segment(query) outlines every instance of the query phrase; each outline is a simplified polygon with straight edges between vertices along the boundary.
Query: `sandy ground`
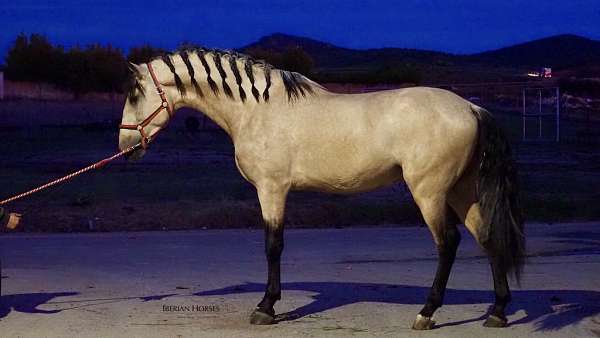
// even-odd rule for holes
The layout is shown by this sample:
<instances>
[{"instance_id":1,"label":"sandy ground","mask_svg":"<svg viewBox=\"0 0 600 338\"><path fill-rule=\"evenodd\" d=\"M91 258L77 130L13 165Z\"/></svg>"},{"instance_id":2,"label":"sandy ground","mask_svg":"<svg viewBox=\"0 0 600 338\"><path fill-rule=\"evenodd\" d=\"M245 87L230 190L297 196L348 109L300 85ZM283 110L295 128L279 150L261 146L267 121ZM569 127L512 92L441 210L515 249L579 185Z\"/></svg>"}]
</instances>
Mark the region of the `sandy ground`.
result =
<instances>
[{"instance_id":1,"label":"sandy ground","mask_svg":"<svg viewBox=\"0 0 600 338\"><path fill-rule=\"evenodd\" d=\"M458 258L449 283L445 306L436 313L437 328L428 332L410 331L410 324L421 306L434 275L437 259L427 228L381 228L288 230L282 268L283 298L276 306L277 313L288 313L288 320L266 328L248 325L247 317L262 295L266 266L262 251L262 230L220 230L173 232L47 235L25 234L4 235L0 237L3 267L0 337L313 337L329 336L430 337L600 337L600 223L588 224L530 225L528 231L530 257L521 288L513 287L513 302L509 309L510 328L490 329L482 327L482 320L492 299L490 267L470 236L464 234Z\"/></svg>"}]
</instances>

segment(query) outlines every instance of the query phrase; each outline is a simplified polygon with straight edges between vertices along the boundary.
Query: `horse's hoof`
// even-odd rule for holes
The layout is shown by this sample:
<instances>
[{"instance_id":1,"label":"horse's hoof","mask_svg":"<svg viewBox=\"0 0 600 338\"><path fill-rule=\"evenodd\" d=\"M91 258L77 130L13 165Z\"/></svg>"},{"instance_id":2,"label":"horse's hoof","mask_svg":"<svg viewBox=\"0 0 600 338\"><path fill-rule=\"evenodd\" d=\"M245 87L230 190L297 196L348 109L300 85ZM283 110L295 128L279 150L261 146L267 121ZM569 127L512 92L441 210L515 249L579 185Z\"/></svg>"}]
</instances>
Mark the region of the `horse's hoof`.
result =
<instances>
[{"instance_id":1,"label":"horse's hoof","mask_svg":"<svg viewBox=\"0 0 600 338\"><path fill-rule=\"evenodd\" d=\"M485 327L499 328L506 327L507 325L507 320L494 315L490 315L486 320L483 325Z\"/></svg>"},{"instance_id":2,"label":"horse's hoof","mask_svg":"<svg viewBox=\"0 0 600 338\"><path fill-rule=\"evenodd\" d=\"M255 310L254 310L250 316L250 323L254 325L270 325L275 323L275 317L271 315L257 309Z\"/></svg>"},{"instance_id":3,"label":"horse's hoof","mask_svg":"<svg viewBox=\"0 0 600 338\"><path fill-rule=\"evenodd\" d=\"M425 317L420 314L418 314L412 326L412 329L417 330L432 330L435 324L435 321L432 320L431 317Z\"/></svg>"}]
</instances>

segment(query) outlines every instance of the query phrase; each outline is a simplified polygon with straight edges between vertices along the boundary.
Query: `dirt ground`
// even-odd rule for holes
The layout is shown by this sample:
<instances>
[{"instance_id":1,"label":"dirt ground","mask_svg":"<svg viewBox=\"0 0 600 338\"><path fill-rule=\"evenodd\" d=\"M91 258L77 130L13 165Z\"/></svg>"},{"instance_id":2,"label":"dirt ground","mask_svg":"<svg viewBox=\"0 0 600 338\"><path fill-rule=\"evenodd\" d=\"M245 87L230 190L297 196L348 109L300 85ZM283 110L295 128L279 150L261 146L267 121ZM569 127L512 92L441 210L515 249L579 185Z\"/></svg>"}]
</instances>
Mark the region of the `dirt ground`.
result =
<instances>
[{"instance_id":1,"label":"dirt ground","mask_svg":"<svg viewBox=\"0 0 600 338\"><path fill-rule=\"evenodd\" d=\"M286 233L286 244L282 264L283 296L274 308L287 319L268 327L251 326L247 316L262 296L267 267L263 255L263 232L255 229L87 234L16 234L0 236L1 255L3 266L0 330L1 337L165 337L368 337L600 337L600 223L578 224L527 224L529 256L521 286L512 283L513 301L508 309L509 328L493 329L481 327L492 298L490 265L466 232L449 283L445 304L435 315L437 326L430 332L410 331L411 322L421 307L433 278L437 260L430 234L423 228L290 229Z\"/></svg>"}]
</instances>

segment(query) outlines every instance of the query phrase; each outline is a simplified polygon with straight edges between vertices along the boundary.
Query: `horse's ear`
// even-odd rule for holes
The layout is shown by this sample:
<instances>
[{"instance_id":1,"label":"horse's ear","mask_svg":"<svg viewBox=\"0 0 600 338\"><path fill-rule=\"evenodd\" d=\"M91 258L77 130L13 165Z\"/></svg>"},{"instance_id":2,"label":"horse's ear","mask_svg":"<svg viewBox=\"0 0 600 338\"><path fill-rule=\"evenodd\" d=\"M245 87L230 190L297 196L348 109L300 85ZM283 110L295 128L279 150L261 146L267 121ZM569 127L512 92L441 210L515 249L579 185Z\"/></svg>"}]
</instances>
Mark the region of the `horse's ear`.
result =
<instances>
[{"instance_id":1,"label":"horse's ear","mask_svg":"<svg viewBox=\"0 0 600 338\"><path fill-rule=\"evenodd\" d=\"M144 68L141 66L131 62L129 62L129 67L130 71L138 77L143 73Z\"/></svg>"}]
</instances>

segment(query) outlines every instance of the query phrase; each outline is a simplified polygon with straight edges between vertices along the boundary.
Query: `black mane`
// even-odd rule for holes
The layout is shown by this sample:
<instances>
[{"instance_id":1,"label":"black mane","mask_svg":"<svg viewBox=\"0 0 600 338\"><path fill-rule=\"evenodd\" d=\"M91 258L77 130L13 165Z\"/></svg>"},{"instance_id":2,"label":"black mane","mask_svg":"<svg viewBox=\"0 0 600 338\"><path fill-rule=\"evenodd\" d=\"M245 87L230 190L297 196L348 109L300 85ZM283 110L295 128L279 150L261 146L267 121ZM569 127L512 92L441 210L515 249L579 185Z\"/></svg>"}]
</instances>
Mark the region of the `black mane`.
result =
<instances>
[{"instance_id":1,"label":"black mane","mask_svg":"<svg viewBox=\"0 0 600 338\"><path fill-rule=\"evenodd\" d=\"M272 84L271 75L274 69L280 73L288 99L291 102L314 92L311 82L305 77L299 73L277 69L262 60L256 60L248 55L232 51L191 47L186 47L175 52L161 55L153 58L148 62L160 60L165 63L173 74L176 86L181 95L186 95L185 86L175 69L172 58L177 55L182 58L186 66L193 87L200 97L205 97L196 78L197 73L194 69L189 60L190 55L197 54L207 75L205 79L214 95L219 95L222 90L229 99L234 99L232 90L226 81L227 75L224 67L229 67L233 73L238 89L241 100L246 102L247 96L242 87L242 75L246 76L251 85L251 94L258 103L262 97L263 101L268 102L270 97L269 90ZM139 80L141 77L137 69L132 69L132 74L128 84L127 96L132 104L136 104L140 94L145 95ZM262 68L266 83L266 87L261 95L255 85L256 74L253 69L254 65ZM209 54L213 59L216 69L211 69L206 60ZM220 87L215 80L214 76L220 77ZM242 61L243 67L238 69L237 61Z\"/></svg>"}]
</instances>

